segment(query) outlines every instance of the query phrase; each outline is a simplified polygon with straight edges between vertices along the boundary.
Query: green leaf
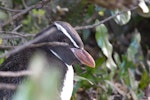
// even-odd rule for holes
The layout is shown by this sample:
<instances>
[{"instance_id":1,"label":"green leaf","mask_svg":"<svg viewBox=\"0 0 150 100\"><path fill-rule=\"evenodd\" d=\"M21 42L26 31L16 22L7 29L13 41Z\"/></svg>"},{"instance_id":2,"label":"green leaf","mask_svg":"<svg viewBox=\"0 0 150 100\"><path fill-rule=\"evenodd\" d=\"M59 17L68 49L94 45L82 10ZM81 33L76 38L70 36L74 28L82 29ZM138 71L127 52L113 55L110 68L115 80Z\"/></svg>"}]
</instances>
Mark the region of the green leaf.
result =
<instances>
[{"instance_id":1,"label":"green leaf","mask_svg":"<svg viewBox=\"0 0 150 100\"><path fill-rule=\"evenodd\" d=\"M150 80L149 73L145 71L144 73L143 71L142 78L140 81L139 87L142 89L144 89L150 84Z\"/></svg>"},{"instance_id":2,"label":"green leaf","mask_svg":"<svg viewBox=\"0 0 150 100\"><path fill-rule=\"evenodd\" d=\"M96 66L99 66L97 67L102 66L102 64L106 61L106 57L102 56L104 57L101 57L97 59L96 59L95 63L96 61Z\"/></svg>"},{"instance_id":3,"label":"green leaf","mask_svg":"<svg viewBox=\"0 0 150 100\"><path fill-rule=\"evenodd\" d=\"M123 96L127 95L126 94L124 91L119 88L112 82L108 80L105 80L106 83L110 85L112 89L117 91L117 92Z\"/></svg>"},{"instance_id":4,"label":"green leaf","mask_svg":"<svg viewBox=\"0 0 150 100\"><path fill-rule=\"evenodd\" d=\"M121 65L121 61L118 53L115 52L114 57L116 63L119 67Z\"/></svg>"},{"instance_id":5,"label":"green leaf","mask_svg":"<svg viewBox=\"0 0 150 100\"><path fill-rule=\"evenodd\" d=\"M143 17L150 18L150 5L148 6L147 6L149 11L146 13L144 13L142 9L140 8L141 7L137 8L137 10L136 10L139 15Z\"/></svg>"},{"instance_id":6,"label":"green leaf","mask_svg":"<svg viewBox=\"0 0 150 100\"><path fill-rule=\"evenodd\" d=\"M124 13L116 16L114 19L116 23L120 25L124 25L128 23L130 21L131 17L131 11L128 11ZM112 13L110 14L114 15L120 12L120 10L115 10L110 12Z\"/></svg>"},{"instance_id":7,"label":"green leaf","mask_svg":"<svg viewBox=\"0 0 150 100\"><path fill-rule=\"evenodd\" d=\"M3 41L1 37L0 40L0 45L1 45Z\"/></svg>"},{"instance_id":8,"label":"green leaf","mask_svg":"<svg viewBox=\"0 0 150 100\"><path fill-rule=\"evenodd\" d=\"M5 58L0 58L0 64L2 64L5 60ZM0 55L4 53L3 51L0 51Z\"/></svg>"},{"instance_id":9,"label":"green leaf","mask_svg":"<svg viewBox=\"0 0 150 100\"><path fill-rule=\"evenodd\" d=\"M32 11L33 15L38 16L43 16L45 14L45 10L38 9L37 11L37 9L33 9Z\"/></svg>"},{"instance_id":10,"label":"green leaf","mask_svg":"<svg viewBox=\"0 0 150 100\"><path fill-rule=\"evenodd\" d=\"M128 72L130 77L129 77L131 89L133 90L137 90L138 86L137 82L136 81L134 75L134 73L129 67Z\"/></svg>"},{"instance_id":11,"label":"green leaf","mask_svg":"<svg viewBox=\"0 0 150 100\"><path fill-rule=\"evenodd\" d=\"M116 65L112 58L112 53L113 49L111 43L109 41L108 37L108 33L107 29L104 24L102 24L96 27L96 40L98 45L102 50L103 54L107 57L106 66L111 69L114 67L116 67ZM97 20L96 23L98 22Z\"/></svg>"},{"instance_id":12,"label":"green leaf","mask_svg":"<svg viewBox=\"0 0 150 100\"><path fill-rule=\"evenodd\" d=\"M145 0L140 0L139 5L139 6L143 12L144 13L149 13L150 11L150 10L146 4Z\"/></svg>"},{"instance_id":13,"label":"green leaf","mask_svg":"<svg viewBox=\"0 0 150 100\"><path fill-rule=\"evenodd\" d=\"M108 57L112 55L112 46L108 39L108 36L107 29L104 24L102 24L96 27L96 38L98 45L102 50L105 56Z\"/></svg>"},{"instance_id":14,"label":"green leaf","mask_svg":"<svg viewBox=\"0 0 150 100\"><path fill-rule=\"evenodd\" d=\"M0 59L0 64L2 64L3 63L5 59L3 58Z\"/></svg>"},{"instance_id":15,"label":"green leaf","mask_svg":"<svg viewBox=\"0 0 150 100\"><path fill-rule=\"evenodd\" d=\"M27 16L27 19L24 19L22 22L22 24L27 25L32 22L32 20L31 16Z\"/></svg>"},{"instance_id":16,"label":"green leaf","mask_svg":"<svg viewBox=\"0 0 150 100\"><path fill-rule=\"evenodd\" d=\"M0 19L3 23L3 21L7 21L8 20L8 16L7 13L6 13L2 10L0 10Z\"/></svg>"},{"instance_id":17,"label":"green leaf","mask_svg":"<svg viewBox=\"0 0 150 100\"><path fill-rule=\"evenodd\" d=\"M134 61L136 57L136 54L139 52L140 46L141 37L139 33L136 33L134 36L132 41L128 49L127 50L127 54L128 60L135 62Z\"/></svg>"},{"instance_id":18,"label":"green leaf","mask_svg":"<svg viewBox=\"0 0 150 100\"><path fill-rule=\"evenodd\" d=\"M75 75L74 78L75 81L80 81L84 80L88 82L92 85L95 84L93 82L86 78L79 76Z\"/></svg>"}]
</instances>

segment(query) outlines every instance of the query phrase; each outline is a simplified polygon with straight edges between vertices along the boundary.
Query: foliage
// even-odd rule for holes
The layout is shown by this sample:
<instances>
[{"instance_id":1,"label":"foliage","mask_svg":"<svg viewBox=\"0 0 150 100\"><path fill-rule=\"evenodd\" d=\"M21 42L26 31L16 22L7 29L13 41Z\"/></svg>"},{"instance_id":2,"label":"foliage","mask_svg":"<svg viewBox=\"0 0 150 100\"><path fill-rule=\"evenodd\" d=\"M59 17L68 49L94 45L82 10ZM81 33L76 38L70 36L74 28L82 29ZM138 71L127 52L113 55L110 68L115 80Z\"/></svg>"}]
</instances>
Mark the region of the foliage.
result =
<instances>
[{"instance_id":1,"label":"foliage","mask_svg":"<svg viewBox=\"0 0 150 100\"><path fill-rule=\"evenodd\" d=\"M123 14L121 14L115 17L114 19L116 23L120 25L124 25L128 23L131 18L131 11L128 11ZM110 12L113 14L111 15L116 14L120 12L120 10L115 10Z\"/></svg>"},{"instance_id":2,"label":"foliage","mask_svg":"<svg viewBox=\"0 0 150 100\"><path fill-rule=\"evenodd\" d=\"M115 69L112 67L116 67L116 65L113 60L112 57L112 53L113 51L111 43L110 44L108 37L109 39L108 34L108 33L107 29L104 24L102 24L96 27L96 38L98 46L102 49L103 54L107 57L106 66L111 69Z\"/></svg>"},{"instance_id":3,"label":"foliage","mask_svg":"<svg viewBox=\"0 0 150 100\"><path fill-rule=\"evenodd\" d=\"M140 99L142 99L143 95L143 94L140 89L144 89L149 83L150 82L149 79L148 71L143 72L142 78L139 83L138 80L137 82L135 75L137 68L139 67L143 60L143 55L140 55L140 40L140 35L139 33L135 33L135 34L132 41L125 54L121 55L121 59L118 54L119 53L115 53L114 56L114 61L117 66L117 68L112 67L114 66L109 67L111 70L109 73L105 63L109 63L111 66L112 62L111 62L106 61L110 58L100 60L95 64L101 63L100 65L96 65L96 68L94 69L89 69L93 71L88 71L88 67L82 76L86 77L87 79L92 80L94 84L93 87L98 87L95 89L99 88L97 93L101 94L97 96L97 100L102 99L106 99L110 98L112 93L116 92L123 96L119 98L121 99L122 98L131 99L131 98L135 100ZM108 33L102 34L100 36L101 38L98 37L99 32L95 34L97 35L96 36L99 47L102 48L102 51L107 58L106 51L103 50L104 49L110 46L105 46L107 45L111 45L110 42L108 42L108 35L105 35ZM80 83L81 87L84 86L84 89L86 86L88 90L91 86L91 84L88 84L84 82ZM108 50L107 52L112 52L112 49L110 48L106 49ZM102 29L106 31L104 26L103 24ZM105 90L102 93L103 88ZM79 82L78 84L77 83L79 89ZM97 29L97 31L100 31L100 30ZM98 26L98 28L102 28L100 27ZM105 41L105 45L101 45L104 44ZM130 96L130 97L127 96L131 95ZM107 37L107 40L104 39L106 39ZM107 56L110 57L112 56Z\"/></svg>"}]
</instances>

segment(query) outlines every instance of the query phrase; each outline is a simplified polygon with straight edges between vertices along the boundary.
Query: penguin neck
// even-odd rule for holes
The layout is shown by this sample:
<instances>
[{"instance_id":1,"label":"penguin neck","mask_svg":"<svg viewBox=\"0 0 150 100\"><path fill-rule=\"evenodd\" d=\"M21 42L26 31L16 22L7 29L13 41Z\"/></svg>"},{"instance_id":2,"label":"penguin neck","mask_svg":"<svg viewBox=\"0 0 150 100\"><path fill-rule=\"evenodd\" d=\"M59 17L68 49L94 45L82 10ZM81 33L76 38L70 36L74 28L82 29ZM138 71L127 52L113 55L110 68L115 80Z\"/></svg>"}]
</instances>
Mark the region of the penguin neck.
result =
<instances>
[{"instance_id":1,"label":"penguin neck","mask_svg":"<svg viewBox=\"0 0 150 100\"><path fill-rule=\"evenodd\" d=\"M72 95L73 87L73 85L74 71L72 66L71 65L67 65L66 63L66 66L68 70L66 72L64 79L62 90L60 94L60 96L61 100L70 100L70 99Z\"/></svg>"},{"instance_id":2,"label":"penguin neck","mask_svg":"<svg viewBox=\"0 0 150 100\"><path fill-rule=\"evenodd\" d=\"M57 54L57 53L51 50L52 54L56 57L62 62L65 64L65 68L61 68L65 71L63 73L64 77L63 75L63 80L61 84L62 84L61 89L60 96L61 100L70 100L71 96L72 96L73 86L74 71L72 65L68 65L67 63L63 62L61 57L58 55Z\"/></svg>"}]
</instances>

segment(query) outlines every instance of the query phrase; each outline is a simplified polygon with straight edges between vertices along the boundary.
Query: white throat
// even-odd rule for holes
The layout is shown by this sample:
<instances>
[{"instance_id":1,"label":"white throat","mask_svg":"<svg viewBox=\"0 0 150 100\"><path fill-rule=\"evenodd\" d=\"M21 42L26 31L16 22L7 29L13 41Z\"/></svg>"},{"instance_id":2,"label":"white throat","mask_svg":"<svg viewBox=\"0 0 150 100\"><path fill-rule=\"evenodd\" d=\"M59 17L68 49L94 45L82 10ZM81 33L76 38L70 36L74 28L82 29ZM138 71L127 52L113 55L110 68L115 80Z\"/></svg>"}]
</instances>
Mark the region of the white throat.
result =
<instances>
[{"instance_id":1,"label":"white throat","mask_svg":"<svg viewBox=\"0 0 150 100\"><path fill-rule=\"evenodd\" d=\"M62 91L60 92L60 96L61 100L70 100L72 95L73 87L73 81L74 75L74 71L72 66L65 63L66 66L68 70L66 72L63 83ZM53 54L61 60L62 60L60 56L55 52L52 50L50 50Z\"/></svg>"},{"instance_id":2,"label":"white throat","mask_svg":"<svg viewBox=\"0 0 150 100\"><path fill-rule=\"evenodd\" d=\"M74 71L72 66L71 65L67 65L66 63L66 65L68 69L65 75L63 86L60 96L61 98L61 100L70 100L71 96L72 96L73 86L73 85Z\"/></svg>"}]
</instances>

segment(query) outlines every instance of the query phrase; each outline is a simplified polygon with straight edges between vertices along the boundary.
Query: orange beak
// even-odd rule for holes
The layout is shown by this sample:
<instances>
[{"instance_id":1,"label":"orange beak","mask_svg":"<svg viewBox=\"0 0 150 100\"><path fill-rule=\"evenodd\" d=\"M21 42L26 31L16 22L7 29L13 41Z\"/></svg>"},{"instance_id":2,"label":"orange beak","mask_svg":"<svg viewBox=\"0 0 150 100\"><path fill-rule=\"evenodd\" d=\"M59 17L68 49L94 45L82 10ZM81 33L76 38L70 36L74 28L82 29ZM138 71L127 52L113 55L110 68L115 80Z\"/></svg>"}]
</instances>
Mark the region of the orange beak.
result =
<instances>
[{"instance_id":1,"label":"orange beak","mask_svg":"<svg viewBox=\"0 0 150 100\"><path fill-rule=\"evenodd\" d=\"M83 49L73 48L71 48L72 51L79 61L83 64L93 68L95 67L95 62L93 58L88 52Z\"/></svg>"}]
</instances>

